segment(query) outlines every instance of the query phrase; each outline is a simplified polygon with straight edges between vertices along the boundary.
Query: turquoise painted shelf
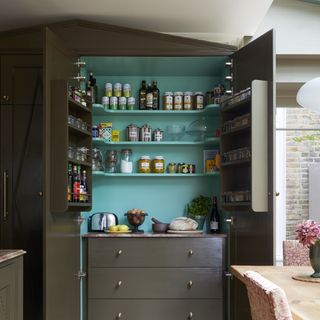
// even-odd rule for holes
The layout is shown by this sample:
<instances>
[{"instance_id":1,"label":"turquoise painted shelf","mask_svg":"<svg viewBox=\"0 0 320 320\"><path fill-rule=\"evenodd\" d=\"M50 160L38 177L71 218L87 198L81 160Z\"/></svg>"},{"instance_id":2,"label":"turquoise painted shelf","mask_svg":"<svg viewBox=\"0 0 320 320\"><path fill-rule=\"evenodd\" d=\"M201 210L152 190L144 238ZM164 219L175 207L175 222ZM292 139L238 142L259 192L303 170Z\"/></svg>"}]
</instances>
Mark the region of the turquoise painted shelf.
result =
<instances>
[{"instance_id":1,"label":"turquoise painted shelf","mask_svg":"<svg viewBox=\"0 0 320 320\"><path fill-rule=\"evenodd\" d=\"M151 174L135 173L130 174L120 173L108 173L98 171L94 172L93 171L93 176L117 177L141 177L148 178L153 177L166 178L181 177L185 178L200 177L212 177L219 176L220 172L205 173L185 174L169 174L167 173L163 174L149 173Z\"/></svg>"},{"instance_id":2,"label":"turquoise painted shelf","mask_svg":"<svg viewBox=\"0 0 320 320\"><path fill-rule=\"evenodd\" d=\"M93 138L93 143L98 146L106 145L121 146L195 146L214 145L218 145L220 142L220 138L209 138L204 141L163 141L159 142L155 141L148 142L138 141L121 141L119 142L107 141L102 138Z\"/></svg>"},{"instance_id":3,"label":"turquoise painted shelf","mask_svg":"<svg viewBox=\"0 0 320 320\"><path fill-rule=\"evenodd\" d=\"M94 116L117 115L117 116L122 115L126 116L127 115L142 116L140 115L147 116L145 115L151 116L160 115L173 116L200 115L207 116L214 115L218 116L220 112L220 104L212 104L208 105L202 110L183 110L179 111L175 110L170 111L164 110L108 110L110 109L105 110L102 104L93 104L93 112Z\"/></svg>"}]
</instances>

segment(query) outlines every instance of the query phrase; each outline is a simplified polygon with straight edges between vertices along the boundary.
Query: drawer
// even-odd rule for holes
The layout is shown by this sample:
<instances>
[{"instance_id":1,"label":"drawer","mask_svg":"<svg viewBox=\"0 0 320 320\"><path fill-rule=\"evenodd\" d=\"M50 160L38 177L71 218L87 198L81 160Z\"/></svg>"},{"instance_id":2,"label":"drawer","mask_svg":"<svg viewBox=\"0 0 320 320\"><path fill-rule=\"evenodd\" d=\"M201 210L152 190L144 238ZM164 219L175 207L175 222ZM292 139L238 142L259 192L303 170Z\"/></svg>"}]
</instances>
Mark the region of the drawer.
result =
<instances>
[{"instance_id":1,"label":"drawer","mask_svg":"<svg viewBox=\"0 0 320 320\"><path fill-rule=\"evenodd\" d=\"M225 262L225 238L99 238L88 239L88 261L89 267L215 267L224 268Z\"/></svg>"},{"instance_id":2,"label":"drawer","mask_svg":"<svg viewBox=\"0 0 320 320\"><path fill-rule=\"evenodd\" d=\"M172 300L174 301L166 300L92 300L90 299L88 303L88 320L169 320L223 320L223 305L222 300Z\"/></svg>"},{"instance_id":3,"label":"drawer","mask_svg":"<svg viewBox=\"0 0 320 320\"><path fill-rule=\"evenodd\" d=\"M90 268L88 274L88 298L115 299L127 299L131 298L138 299L142 299L146 298L153 299L158 299L162 298L169 299L216 299L222 298L222 269L202 268Z\"/></svg>"}]
</instances>

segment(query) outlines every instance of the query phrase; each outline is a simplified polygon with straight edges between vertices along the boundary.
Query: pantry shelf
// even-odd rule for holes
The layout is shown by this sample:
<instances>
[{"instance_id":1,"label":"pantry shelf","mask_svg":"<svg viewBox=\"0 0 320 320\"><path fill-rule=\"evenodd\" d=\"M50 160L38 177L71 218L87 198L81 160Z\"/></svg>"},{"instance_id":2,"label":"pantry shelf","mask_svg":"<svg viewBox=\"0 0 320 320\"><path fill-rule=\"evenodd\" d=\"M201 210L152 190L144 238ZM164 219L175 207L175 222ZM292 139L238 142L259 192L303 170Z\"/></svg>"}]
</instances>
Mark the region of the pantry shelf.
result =
<instances>
[{"instance_id":1,"label":"pantry shelf","mask_svg":"<svg viewBox=\"0 0 320 320\"><path fill-rule=\"evenodd\" d=\"M118 142L108 141L102 138L92 138L94 145L100 146L105 145L110 145L117 146L115 145L124 146L192 146L215 145L219 145L220 141L220 138L209 138L204 141L159 141L161 142L155 141L146 142L142 141L122 141Z\"/></svg>"},{"instance_id":2,"label":"pantry shelf","mask_svg":"<svg viewBox=\"0 0 320 320\"><path fill-rule=\"evenodd\" d=\"M220 112L220 104L212 104L208 105L202 110L164 110L111 110L109 109L105 110L102 104L93 104L93 112L94 116L102 116L114 114L115 115L134 115L139 116L143 115L144 116L149 115L147 116L162 115L174 116L189 115L201 115L205 116L214 115L218 116Z\"/></svg>"},{"instance_id":3,"label":"pantry shelf","mask_svg":"<svg viewBox=\"0 0 320 320\"><path fill-rule=\"evenodd\" d=\"M94 172L93 170L93 175L95 176L116 177L142 177L146 178L155 177L168 178L181 177L185 178L200 177L212 177L219 176L220 172L219 171L210 173L205 173L185 174L180 173L174 174L167 174L169 173L164 174L148 173L150 174L136 173L127 174L125 173L107 173L98 171Z\"/></svg>"}]
</instances>

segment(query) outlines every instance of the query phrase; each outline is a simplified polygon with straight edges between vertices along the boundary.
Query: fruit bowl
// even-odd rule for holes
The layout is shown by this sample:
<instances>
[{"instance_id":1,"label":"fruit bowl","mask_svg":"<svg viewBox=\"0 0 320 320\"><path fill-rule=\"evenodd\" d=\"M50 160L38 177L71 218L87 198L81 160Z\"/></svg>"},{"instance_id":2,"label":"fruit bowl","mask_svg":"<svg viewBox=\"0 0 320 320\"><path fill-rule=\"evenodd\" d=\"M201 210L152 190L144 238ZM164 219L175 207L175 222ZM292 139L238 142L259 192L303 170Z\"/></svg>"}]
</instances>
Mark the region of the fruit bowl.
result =
<instances>
[{"instance_id":1,"label":"fruit bowl","mask_svg":"<svg viewBox=\"0 0 320 320\"><path fill-rule=\"evenodd\" d=\"M124 214L126 216L129 223L129 224L133 226L133 228L132 232L135 233L141 233L145 232L143 230L139 230L138 226L142 225L145 220L145 217L149 215L142 210L140 211L136 211L133 209L134 210L129 210L128 212Z\"/></svg>"}]
</instances>

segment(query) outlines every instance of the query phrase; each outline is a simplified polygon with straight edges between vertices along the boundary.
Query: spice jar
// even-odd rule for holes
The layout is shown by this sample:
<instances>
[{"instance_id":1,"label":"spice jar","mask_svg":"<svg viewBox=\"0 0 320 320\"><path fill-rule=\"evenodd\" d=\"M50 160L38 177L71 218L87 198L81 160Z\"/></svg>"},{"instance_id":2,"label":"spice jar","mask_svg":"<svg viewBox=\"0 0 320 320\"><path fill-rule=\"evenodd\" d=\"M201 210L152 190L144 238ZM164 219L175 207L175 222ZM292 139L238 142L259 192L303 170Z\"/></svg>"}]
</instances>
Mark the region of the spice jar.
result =
<instances>
[{"instance_id":1,"label":"spice jar","mask_svg":"<svg viewBox=\"0 0 320 320\"><path fill-rule=\"evenodd\" d=\"M127 132L127 141L139 141L139 127L135 124L132 124L128 125L126 130Z\"/></svg>"},{"instance_id":2,"label":"spice jar","mask_svg":"<svg viewBox=\"0 0 320 320\"><path fill-rule=\"evenodd\" d=\"M145 155L146 156L141 156L138 162L138 169L139 173L150 173L151 171L151 162L150 157Z\"/></svg>"},{"instance_id":3,"label":"spice jar","mask_svg":"<svg viewBox=\"0 0 320 320\"><path fill-rule=\"evenodd\" d=\"M164 160L163 156L155 156L155 159L153 160L152 169L153 173L156 173L163 174L165 169L164 169L165 167Z\"/></svg>"},{"instance_id":4,"label":"spice jar","mask_svg":"<svg viewBox=\"0 0 320 320\"><path fill-rule=\"evenodd\" d=\"M186 92L184 92L183 103L183 109L186 110L191 110L193 109L192 102L193 93L188 91Z\"/></svg>"},{"instance_id":5,"label":"spice jar","mask_svg":"<svg viewBox=\"0 0 320 320\"><path fill-rule=\"evenodd\" d=\"M196 92L194 97L195 103L195 108L196 110L200 110L204 108L204 94L201 92Z\"/></svg>"},{"instance_id":6,"label":"spice jar","mask_svg":"<svg viewBox=\"0 0 320 320\"><path fill-rule=\"evenodd\" d=\"M116 173L117 171L118 155L116 150L107 150L106 153L105 171L108 173Z\"/></svg>"},{"instance_id":7,"label":"spice jar","mask_svg":"<svg viewBox=\"0 0 320 320\"><path fill-rule=\"evenodd\" d=\"M150 125L146 124L144 124L140 129L140 141L150 142L152 139L152 129Z\"/></svg>"},{"instance_id":8,"label":"spice jar","mask_svg":"<svg viewBox=\"0 0 320 320\"><path fill-rule=\"evenodd\" d=\"M181 92L174 92L174 110L182 110L183 108L183 93Z\"/></svg>"},{"instance_id":9,"label":"spice jar","mask_svg":"<svg viewBox=\"0 0 320 320\"><path fill-rule=\"evenodd\" d=\"M123 96L128 98L129 97L131 96L131 85L127 83L123 85Z\"/></svg>"},{"instance_id":10,"label":"spice jar","mask_svg":"<svg viewBox=\"0 0 320 320\"><path fill-rule=\"evenodd\" d=\"M173 110L173 93L171 92L165 92L164 95L164 110Z\"/></svg>"},{"instance_id":11,"label":"spice jar","mask_svg":"<svg viewBox=\"0 0 320 320\"><path fill-rule=\"evenodd\" d=\"M118 101L119 101L118 109L121 110L126 110L126 104L127 100L126 97L119 97Z\"/></svg>"},{"instance_id":12,"label":"spice jar","mask_svg":"<svg viewBox=\"0 0 320 320\"><path fill-rule=\"evenodd\" d=\"M120 169L121 173L132 173L133 169L132 154L132 150L130 149L123 149L121 150L121 154Z\"/></svg>"},{"instance_id":13,"label":"spice jar","mask_svg":"<svg viewBox=\"0 0 320 320\"><path fill-rule=\"evenodd\" d=\"M158 128L154 130L153 133L153 141L155 141L159 142L163 140L163 131L160 129Z\"/></svg>"},{"instance_id":14,"label":"spice jar","mask_svg":"<svg viewBox=\"0 0 320 320\"><path fill-rule=\"evenodd\" d=\"M112 83L106 83L105 86L105 96L110 97L112 96L112 92L113 88Z\"/></svg>"},{"instance_id":15,"label":"spice jar","mask_svg":"<svg viewBox=\"0 0 320 320\"><path fill-rule=\"evenodd\" d=\"M121 96L122 92L122 87L121 83L115 83L114 86L114 96L119 97Z\"/></svg>"}]
</instances>

